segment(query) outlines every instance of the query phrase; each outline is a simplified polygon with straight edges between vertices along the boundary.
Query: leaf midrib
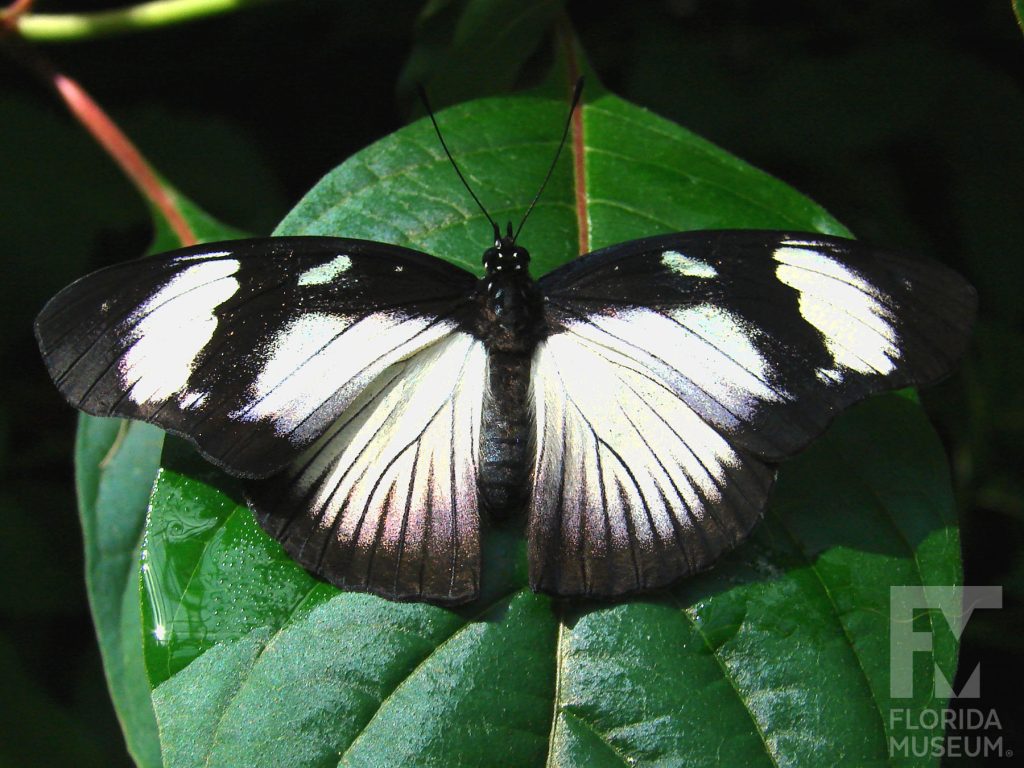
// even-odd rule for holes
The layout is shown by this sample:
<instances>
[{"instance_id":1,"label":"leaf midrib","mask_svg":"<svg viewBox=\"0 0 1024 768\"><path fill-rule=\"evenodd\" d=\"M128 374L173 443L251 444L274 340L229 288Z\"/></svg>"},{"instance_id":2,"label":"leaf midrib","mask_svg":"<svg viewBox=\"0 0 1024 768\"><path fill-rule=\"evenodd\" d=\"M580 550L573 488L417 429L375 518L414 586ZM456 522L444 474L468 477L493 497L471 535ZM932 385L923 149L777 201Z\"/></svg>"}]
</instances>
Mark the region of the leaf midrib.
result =
<instances>
[{"instance_id":1,"label":"leaf midrib","mask_svg":"<svg viewBox=\"0 0 1024 768\"><path fill-rule=\"evenodd\" d=\"M409 672L401 677L379 703L372 714L363 726L355 735L340 757L337 764L341 768L349 754L370 729L387 705L409 681L413 679L437 653L454 641L465 631L475 626L478 620L503 602L510 601L523 592L528 590L524 587L519 587L511 591L503 594L466 619L449 634L443 638L421 658Z\"/></svg>"}]
</instances>

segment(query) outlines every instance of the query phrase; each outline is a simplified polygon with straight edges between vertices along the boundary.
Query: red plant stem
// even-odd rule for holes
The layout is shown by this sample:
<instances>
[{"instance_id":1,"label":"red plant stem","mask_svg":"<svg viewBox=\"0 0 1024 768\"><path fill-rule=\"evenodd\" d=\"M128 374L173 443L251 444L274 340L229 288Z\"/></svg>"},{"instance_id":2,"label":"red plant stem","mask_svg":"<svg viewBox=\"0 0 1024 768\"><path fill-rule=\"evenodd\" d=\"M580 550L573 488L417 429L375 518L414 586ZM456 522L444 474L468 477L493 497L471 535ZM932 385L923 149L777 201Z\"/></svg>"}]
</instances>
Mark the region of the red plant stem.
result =
<instances>
[{"instance_id":1,"label":"red plant stem","mask_svg":"<svg viewBox=\"0 0 1024 768\"><path fill-rule=\"evenodd\" d=\"M145 198L154 206L170 227L182 245L191 245L197 242L195 234L176 205L169 190L159 179L136 147L112 120L78 83L61 73L53 72L51 82L72 114L111 157Z\"/></svg>"},{"instance_id":2,"label":"red plant stem","mask_svg":"<svg viewBox=\"0 0 1024 768\"><path fill-rule=\"evenodd\" d=\"M0 27L9 32L16 30L18 18L30 10L36 0L14 0L9 5L0 12Z\"/></svg>"},{"instance_id":3,"label":"red plant stem","mask_svg":"<svg viewBox=\"0 0 1024 768\"><path fill-rule=\"evenodd\" d=\"M577 221L579 255L590 252L589 216L587 200L583 114L584 105L582 102L572 115L571 135L575 196L575 206ZM572 31L567 18L559 26L559 35L563 43L569 92L571 93L580 75Z\"/></svg>"},{"instance_id":4,"label":"red plant stem","mask_svg":"<svg viewBox=\"0 0 1024 768\"><path fill-rule=\"evenodd\" d=\"M0 28L0 50L24 66L39 80L58 95L73 116L92 136L121 169L140 193L164 220L182 245L191 245L197 243L197 237L180 210L172 190L163 183L135 146L113 121L82 87L71 78L57 71L47 58L21 38L15 30ZM16 3L7 9L3 17L5 26L11 12L24 7Z\"/></svg>"}]
</instances>

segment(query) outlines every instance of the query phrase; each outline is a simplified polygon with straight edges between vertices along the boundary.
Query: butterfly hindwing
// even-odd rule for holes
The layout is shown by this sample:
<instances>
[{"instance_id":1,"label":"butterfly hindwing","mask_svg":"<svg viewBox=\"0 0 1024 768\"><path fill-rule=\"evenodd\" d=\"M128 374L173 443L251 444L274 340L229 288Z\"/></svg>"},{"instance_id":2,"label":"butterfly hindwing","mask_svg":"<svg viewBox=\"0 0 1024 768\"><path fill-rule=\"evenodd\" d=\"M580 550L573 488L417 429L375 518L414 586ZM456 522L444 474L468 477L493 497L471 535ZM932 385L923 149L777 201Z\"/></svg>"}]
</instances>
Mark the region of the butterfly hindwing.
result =
<instances>
[{"instance_id":1,"label":"butterfly hindwing","mask_svg":"<svg viewBox=\"0 0 1024 768\"><path fill-rule=\"evenodd\" d=\"M424 599L441 603L459 603L475 597L479 587L480 560L477 500L477 455L487 356L482 342L467 333L457 332L403 361L393 364L371 383L319 440L282 473L270 479L249 481L247 488L250 505L261 524L301 566L340 587L383 594L393 599Z\"/></svg>"},{"instance_id":2,"label":"butterfly hindwing","mask_svg":"<svg viewBox=\"0 0 1024 768\"><path fill-rule=\"evenodd\" d=\"M529 526L530 582L536 589L562 595L613 595L656 587L703 568L742 539L758 520L775 474L759 459L734 446L658 379L625 355L569 334L556 334L540 344L534 356L533 389L538 426L537 460Z\"/></svg>"},{"instance_id":3,"label":"butterfly hindwing","mask_svg":"<svg viewBox=\"0 0 1024 768\"><path fill-rule=\"evenodd\" d=\"M93 415L126 417L148 421L194 442L207 459L237 475L262 478L278 470L319 437L367 386L392 364L452 333L459 326L459 312L476 278L455 266L409 249L365 241L336 238L275 238L207 244L113 266L76 281L47 304L36 321L36 334L47 368L63 394L73 405Z\"/></svg>"},{"instance_id":4,"label":"butterfly hindwing","mask_svg":"<svg viewBox=\"0 0 1024 768\"><path fill-rule=\"evenodd\" d=\"M529 526L532 585L559 594L613 595L662 584L704 568L745 535L761 515L772 478L770 465L797 452L822 431L841 409L873 392L935 381L945 375L966 345L975 305L973 289L951 271L828 236L757 231L686 232L634 241L590 254L540 279L549 333L534 354L532 383L538 420L537 463Z\"/></svg>"}]
</instances>

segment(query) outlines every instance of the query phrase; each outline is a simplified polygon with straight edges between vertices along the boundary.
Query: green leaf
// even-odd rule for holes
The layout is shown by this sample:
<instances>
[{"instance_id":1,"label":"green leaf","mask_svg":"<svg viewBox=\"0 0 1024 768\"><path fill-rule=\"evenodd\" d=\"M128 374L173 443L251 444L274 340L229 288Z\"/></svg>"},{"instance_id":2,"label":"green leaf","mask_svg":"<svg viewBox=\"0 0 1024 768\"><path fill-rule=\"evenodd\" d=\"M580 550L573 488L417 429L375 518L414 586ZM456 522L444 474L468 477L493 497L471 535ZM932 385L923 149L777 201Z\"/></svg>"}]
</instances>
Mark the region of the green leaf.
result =
<instances>
[{"instance_id":1,"label":"green leaf","mask_svg":"<svg viewBox=\"0 0 1024 768\"><path fill-rule=\"evenodd\" d=\"M269 159L240 125L220 113L193 114L180 109L173 110L148 102L132 109L119 111L119 122L152 166L158 169L173 169L174 188L189 198L202 199L203 209L250 232L268 233L291 201L285 196ZM185 216L195 226L195 216L206 217L205 212L184 210ZM210 232L211 238L224 236L223 224L214 221L220 231ZM186 199L182 204L187 208L196 208ZM200 240L211 239L200 235Z\"/></svg>"},{"instance_id":2,"label":"green leaf","mask_svg":"<svg viewBox=\"0 0 1024 768\"><path fill-rule=\"evenodd\" d=\"M342 592L309 578L260 530L242 503L237 484L175 449L166 453L151 502L144 555L144 643L164 757L168 766L341 765L709 765L936 764L934 759L890 758L889 739L908 735L901 712L942 707L932 690L933 661L952 679L957 644L938 614L921 619L935 651L914 657L914 699L889 698L889 586L961 583L959 547L945 457L916 402L891 394L853 409L807 452L784 466L766 520L749 540L711 571L659 593L611 603L559 601L528 591L520 522L486 529L481 601L455 610ZM658 232L707 227L769 227L844 232L824 211L794 191L687 131L611 95L598 95L584 107L583 194L589 248ZM419 247L475 271L490 233L486 221L460 187L427 122L420 121L378 142L327 175L283 221L277 234L341 234ZM466 175L495 218L518 220L548 168L565 115L564 102L525 97L479 101L445 110L437 117ZM580 242L572 161L581 148L569 148L523 235L538 275L575 256Z\"/></svg>"},{"instance_id":3,"label":"green leaf","mask_svg":"<svg viewBox=\"0 0 1024 768\"><path fill-rule=\"evenodd\" d=\"M131 755L140 766L160 766L160 752L139 645L142 618L138 609L139 552L149 494L158 468L164 434L157 428L141 423L91 417L83 414L79 419L75 453L76 480L85 551L87 591L110 693Z\"/></svg>"},{"instance_id":4,"label":"green leaf","mask_svg":"<svg viewBox=\"0 0 1024 768\"><path fill-rule=\"evenodd\" d=\"M159 740L142 655L139 586L141 542L149 500L160 461L164 435L159 429L142 423L80 415L75 450L76 483L85 550L86 585L109 690L130 753L140 767L162 765ZM170 190L180 211L201 240L223 239L241 234L215 221L186 199ZM159 215L154 212L155 236L153 250L167 250L181 245Z\"/></svg>"},{"instance_id":5,"label":"green leaf","mask_svg":"<svg viewBox=\"0 0 1024 768\"><path fill-rule=\"evenodd\" d=\"M433 0L425 5L418 19L414 45L400 77L399 91L414 100L413 87L420 85L428 88L433 106L444 106L478 96L502 93L513 87L537 50L541 47L559 16L564 13L563 4L557 0Z\"/></svg>"}]
</instances>

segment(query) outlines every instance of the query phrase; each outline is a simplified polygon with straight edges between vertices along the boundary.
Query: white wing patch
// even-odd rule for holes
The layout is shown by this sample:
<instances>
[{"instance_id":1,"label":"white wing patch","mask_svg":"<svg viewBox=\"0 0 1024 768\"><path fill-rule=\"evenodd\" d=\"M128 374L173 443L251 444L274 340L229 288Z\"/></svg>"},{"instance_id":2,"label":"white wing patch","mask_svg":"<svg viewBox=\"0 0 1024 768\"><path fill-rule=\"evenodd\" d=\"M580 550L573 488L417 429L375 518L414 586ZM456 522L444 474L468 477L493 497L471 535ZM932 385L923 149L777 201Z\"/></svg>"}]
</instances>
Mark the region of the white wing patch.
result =
<instances>
[{"instance_id":1,"label":"white wing patch","mask_svg":"<svg viewBox=\"0 0 1024 768\"><path fill-rule=\"evenodd\" d=\"M337 552L349 551L339 558L346 582L372 584L385 591L395 588L388 578L407 583L416 576L397 578L408 568L420 569L425 558L432 561L431 571L448 573L478 567L472 560L479 548L476 485L479 434L487 358L483 343L460 331L387 368L347 409L332 427L285 472L290 498L301 499L306 508L297 514L310 518L308 524L297 524L294 536L301 536L301 548L316 548L320 553L300 552L300 561L320 560L324 571L330 571Z\"/></svg>"},{"instance_id":2,"label":"white wing patch","mask_svg":"<svg viewBox=\"0 0 1024 768\"><path fill-rule=\"evenodd\" d=\"M162 401L174 396L185 387L202 351L214 335L218 322L214 311L237 292L240 283L234 276L240 266L238 260L226 259L205 262L188 267L177 274L128 317L125 323L131 328L130 343L118 363L118 376L130 399L137 404Z\"/></svg>"},{"instance_id":3,"label":"white wing patch","mask_svg":"<svg viewBox=\"0 0 1024 768\"><path fill-rule=\"evenodd\" d=\"M298 279L298 285L302 286L327 284L334 280L340 275L351 268L352 262L349 256L341 254L329 262L309 269L302 273Z\"/></svg>"},{"instance_id":4,"label":"white wing patch","mask_svg":"<svg viewBox=\"0 0 1024 768\"><path fill-rule=\"evenodd\" d=\"M690 332L685 339L686 355L692 360L691 364L709 368L720 367L724 364L740 367L750 380L745 382L749 387L739 399L752 397L774 401L780 397L777 393L766 388L764 382L770 374L770 366L753 342L758 332L753 325L725 309L711 304L701 304L680 308L670 312L671 317ZM727 375L718 377L714 387L715 391L726 389L731 379Z\"/></svg>"},{"instance_id":5,"label":"white wing patch","mask_svg":"<svg viewBox=\"0 0 1024 768\"><path fill-rule=\"evenodd\" d=\"M567 327L572 333L632 358L638 366L658 371L665 382L692 403L703 403L702 413L717 413L716 421L724 424L750 419L761 401L784 401L787 395L769 382L771 368L754 344L756 329L723 308L706 304L673 309L668 316L647 308L630 309L614 314L590 317L590 322L567 323Z\"/></svg>"},{"instance_id":6,"label":"white wing patch","mask_svg":"<svg viewBox=\"0 0 1024 768\"><path fill-rule=\"evenodd\" d=\"M748 500L734 495L751 483L748 460L677 395L630 356L572 333L555 334L539 345L533 358L532 389L538 427L536 469L530 522L532 580L545 588L562 590L560 594L613 594L659 583L699 567L749 528L759 515L763 496ZM755 491L766 484L762 466L754 468ZM617 561L609 576L602 577L602 569ZM561 553L555 559L545 554L549 546ZM605 583L603 579L621 579L623 583Z\"/></svg>"},{"instance_id":7,"label":"white wing patch","mask_svg":"<svg viewBox=\"0 0 1024 768\"><path fill-rule=\"evenodd\" d=\"M714 267L705 262L672 250L663 252L661 260L664 266L679 275L708 279L716 277L718 274Z\"/></svg>"},{"instance_id":8,"label":"white wing patch","mask_svg":"<svg viewBox=\"0 0 1024 768\"><path fill-rule=\"evenodd\" d=\"M775 273L780 281L799 291L799 309L802 316L822 334L826 346L836 365L859 373L885 375L894 371L900 354L894 316L888 305L889 297L865 281L849 268L818 250L811 250L813 243L794 243L774 250L773 258L779 263ZM841 372L821 370L819 377L834 374L841 376Z\"/></svg>"},{"instance_id":9,"label":"white wing patch","mask_svg":"<svg viewBox=\"0 0 1024 768\"><path fill-rule=\"evenodd\" d=\"M323 366L313 358L319 353L330 355L330 342L338 338L352 324L354 317L316 312L298 316L280 329L268 343L262 367L253 384L253 397L268 398L294 373L308 363ZM323 374L327 371L316 371ZM330 360L336 364L338 360Z\"/></svg>"},{"instance_id":10,"label":"white wing patch","mask_svg":"<svg viewBox=\"0 0 1024 768\"><path fill-rule=\"evenodd\" d=\"M318 427L308 416L334 398L351 398L390 365L437 341L451 331L453 323L437 322L393 311L375 313L356 322L349 316L317 313L301 316L269 339L261 355L264 362L248 394L247 405L230 413L232 418L244 421L268 420L277 433L300 442L307 438L307 432Z\"/></svg>"}]
</instances>

